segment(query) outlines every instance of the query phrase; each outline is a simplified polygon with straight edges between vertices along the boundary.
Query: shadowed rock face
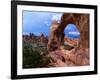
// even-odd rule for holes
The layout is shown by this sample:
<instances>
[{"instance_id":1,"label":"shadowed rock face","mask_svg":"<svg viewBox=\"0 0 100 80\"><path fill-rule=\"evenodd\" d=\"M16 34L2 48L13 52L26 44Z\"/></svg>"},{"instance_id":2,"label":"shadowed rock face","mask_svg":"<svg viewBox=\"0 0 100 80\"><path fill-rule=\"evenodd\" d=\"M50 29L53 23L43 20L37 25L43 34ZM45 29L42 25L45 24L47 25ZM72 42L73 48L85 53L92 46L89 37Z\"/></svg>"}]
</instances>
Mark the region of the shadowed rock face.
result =
<instances>
[{"instance_id":1,"label":"shadowed rock face","mask_svg":"<svg viewBox=\"0 0 100 80\"><path fill-rule=\"evenodd\" d=\"M58 26L56 30L51 32L52 36L51 36L53 39L50 38L49 40L49 44L52 44L53 40L57 40L58 43L62 45L63 45L64 41L64 30L68 24L75 24L79 30L80 32L80 38L78 48L89 48L89 15L87 14L82 14L68 13L64 13L61 19L61 22Z\"/></svg>"}]
</instances>

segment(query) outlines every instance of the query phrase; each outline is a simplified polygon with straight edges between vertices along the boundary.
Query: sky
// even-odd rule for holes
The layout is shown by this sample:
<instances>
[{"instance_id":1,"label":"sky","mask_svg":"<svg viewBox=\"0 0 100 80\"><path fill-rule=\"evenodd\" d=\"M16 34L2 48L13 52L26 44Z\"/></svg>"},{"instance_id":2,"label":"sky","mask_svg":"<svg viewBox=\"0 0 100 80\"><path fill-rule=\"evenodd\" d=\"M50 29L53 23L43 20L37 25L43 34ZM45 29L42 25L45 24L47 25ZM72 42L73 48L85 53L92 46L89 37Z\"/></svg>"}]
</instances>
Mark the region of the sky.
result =
<instances>
[{"instance_id":1,"label":"sky","mask_svg":"<svg viewBox=\"0 0 100 80\"><path fill-rule=\"evenodd\" d=\"M29 34L30 32L36 34L34 35L40 36L42 32L45 36L49 36L50 34L50 28L52 21L57 20L60 22L61 18L61 17L63 14L64 13L60 13L56 12L58 13L50 12L41 12L27 11L23 11L23 34ZM67 25L64 31L66 36L72 38L78 38L79 36L80 35L78 30L74 24L71 24Z\"/></svg>"}]
</instances>

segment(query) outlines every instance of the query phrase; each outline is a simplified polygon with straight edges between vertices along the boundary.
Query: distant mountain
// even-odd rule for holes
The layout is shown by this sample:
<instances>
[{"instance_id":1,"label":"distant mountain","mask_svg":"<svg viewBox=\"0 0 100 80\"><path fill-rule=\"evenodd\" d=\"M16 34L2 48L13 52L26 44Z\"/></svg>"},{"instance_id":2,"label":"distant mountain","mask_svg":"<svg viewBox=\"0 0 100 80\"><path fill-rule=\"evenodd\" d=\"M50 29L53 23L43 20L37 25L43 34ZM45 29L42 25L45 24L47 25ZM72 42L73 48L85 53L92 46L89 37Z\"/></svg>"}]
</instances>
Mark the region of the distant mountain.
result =
<instances>
[{"instance_id":1,"label":"distant mountain","mask_svg":"<svg viewBox=\"0 0 100 80\"><path fill-rule=\"evenodd\" d=\"M76 39L80 38L80 35L78 34L71 34L67 33L66 35L65 33L65 36L71 39Z\"/></svg>"},{"instance_id":2,"label":"distant mountain","mask_svg":"<svg viewBox=\"0 0 100 80\"><path fill-rule=\"evenodd\" d=\"M33 33L28 33L30 34L26 35L24 33L23 38L24 41L33 43L36 42L47 43L48 41L48 37L46 35L45 37L43 33L42 32L40 36L37 36Z\"/></svg>"},{"instance_id":3,"label":"distant mountain","mask_svg":"<svg viewBox=\"0 0 100 80\"><path fill-rule=\"evenodd\" d=\"M74 46L78 44L79 39L71 39L67 37L64 38L64 43L66 44L70 44L70 45Z\"/></svg>"}]
</instances>

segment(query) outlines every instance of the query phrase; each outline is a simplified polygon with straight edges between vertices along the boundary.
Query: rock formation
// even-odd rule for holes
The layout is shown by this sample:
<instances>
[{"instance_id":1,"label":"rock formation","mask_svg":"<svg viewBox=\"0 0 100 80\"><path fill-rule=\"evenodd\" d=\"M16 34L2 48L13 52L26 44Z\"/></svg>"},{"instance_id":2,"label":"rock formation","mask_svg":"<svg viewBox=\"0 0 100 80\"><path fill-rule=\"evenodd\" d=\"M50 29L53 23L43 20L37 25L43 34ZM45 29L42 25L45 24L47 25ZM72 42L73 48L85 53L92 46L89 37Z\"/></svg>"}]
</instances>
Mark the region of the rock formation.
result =
<instances>
[{"instance_id":1,"label":"rock formation","mask_svg":"<svg viewBox=\"0 0 100 80\"><path fill-rule=\"evenodd\" d=\"M62 17L61 16L61 21L60 23L54 22L51 27L51 33L48 43L47 48L48 46L48 50L52 48L53 42L55 42L58 47L58 48L64 44L64 35L65 37L64 32L64 30L68 24L75 24L79 30L80 32L80 38L78 44L71 53L67 54L67 53L63 55L63 54L61 55L65 58L64 59L68 61L69 60L75 64L76 65L89 65L89 14L85 14L73 13L64 13Z\"/></svg>"},{"instance_id":2,"label":"rock formation","mask_svg":"<svg viewBox=\"0 0 100 80\"><path fill-rule=\"evenodd\" d=\"M53 21L52 24L50 31L50 35L47 47L49 51L50 50L55 50L52 48L57 47L58 49L58 40L57 33L57 29L59 25L60 24L56 21Z\"/></svg>"},{"instance_id":3,"label":"rock formation","mask_svg":"<svg viewBox=\"0 0 100 80\"><path fill-rule=\"evenodd\" d=\"M82 47L82 48L89 48L89 15L88 14L75 14L75 13L73 13L71 14L71 13L64 13L61 19L61 22L58 28L57 28L57 30L59 34L58 34L58 39L62 33L62 35L64 34L63 32L64 32L64 30L65 28L68 24L75 24L79 30L81 35L80 35L80 44L79 44L79 47ZM65 39L62 36L61 38ZM60 35L59 35L60 34ZM60 42L60 41L59 42ZM63 43L63 42L62 43Z\"/></svg>"}]
</instances>

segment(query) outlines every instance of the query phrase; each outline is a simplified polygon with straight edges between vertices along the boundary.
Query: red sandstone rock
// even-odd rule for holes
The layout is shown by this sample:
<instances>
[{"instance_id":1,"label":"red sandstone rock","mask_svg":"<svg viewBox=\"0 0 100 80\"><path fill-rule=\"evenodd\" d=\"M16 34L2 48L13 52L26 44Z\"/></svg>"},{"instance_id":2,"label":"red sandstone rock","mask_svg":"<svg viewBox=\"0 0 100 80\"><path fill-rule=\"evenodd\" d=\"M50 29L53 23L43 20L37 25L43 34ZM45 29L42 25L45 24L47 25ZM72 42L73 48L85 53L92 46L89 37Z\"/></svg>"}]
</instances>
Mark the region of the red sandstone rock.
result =
<instances>
[{"instance_id":1,"label":"red sandstone rock","mask_svg":"<svg viewBox=\"0 0 100 80\"><path fill-rule=\"evenodd\" d=\"M69 24L75 24L78 28L80 32L80 39L78 40L79 42L78 41L78 46L75 47L75 51L72 53L66 54L66 55L61 52L61 51L57 53L59 53L61 54L57 56L59 57L59 59L55 57L53 57L57 62L57 64L58 62L60 67L61 65L62 64L64 67L63 63L62 62L61 64L62 57L66 60L65 61L66 65L65 66L70 66L66 63L68 63L69 60L69 63L72 63L72 65L78 65L80 66L85 65L89 65L90 61L89 63L89 16L88 14L84 14L68 13L64 13L61 19L61 23L59 24L57 24L56 29L52 30L51 31L51 35L49 39L48 45L48 49L52 48L51 44L52 45L54 41L57 43L57 44L59 48L62 44L63 46L64 40L64 39L68 42L72 44L76 43L77 41L77 40L75 41L67 39L67 41L64 37L64 31L65 27ZM54 51L54 53L55 53L57 52ZM58 61L56 60L60 60L61 61ZM54 55L56 54L54 54L52 54Z\"/></svg>"}]
</instances>

